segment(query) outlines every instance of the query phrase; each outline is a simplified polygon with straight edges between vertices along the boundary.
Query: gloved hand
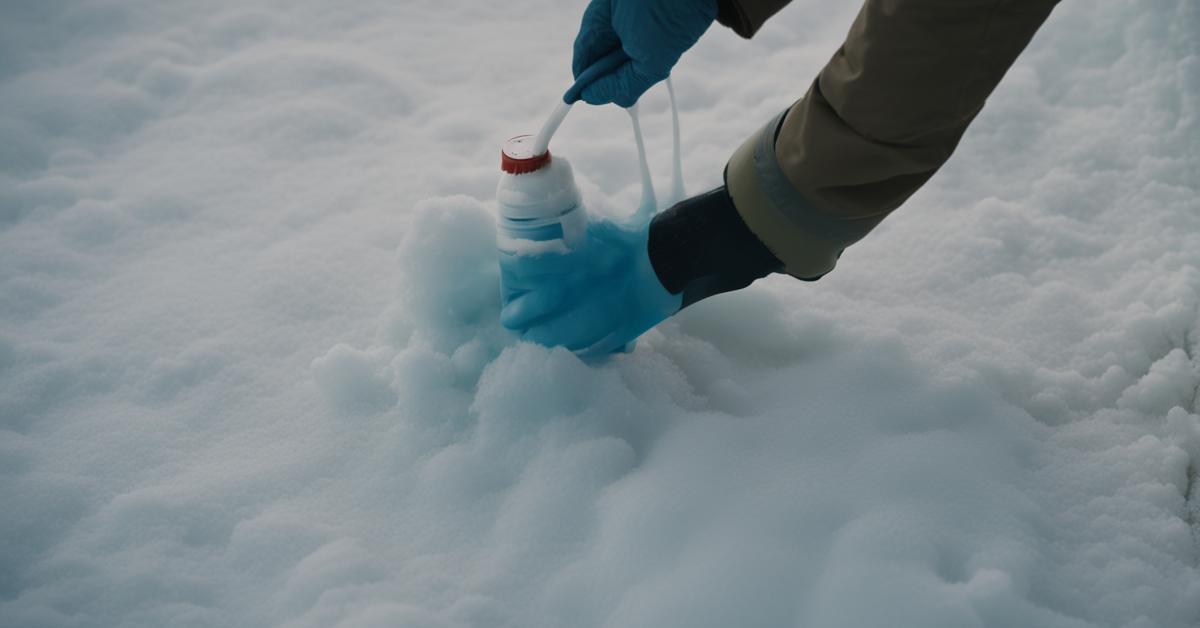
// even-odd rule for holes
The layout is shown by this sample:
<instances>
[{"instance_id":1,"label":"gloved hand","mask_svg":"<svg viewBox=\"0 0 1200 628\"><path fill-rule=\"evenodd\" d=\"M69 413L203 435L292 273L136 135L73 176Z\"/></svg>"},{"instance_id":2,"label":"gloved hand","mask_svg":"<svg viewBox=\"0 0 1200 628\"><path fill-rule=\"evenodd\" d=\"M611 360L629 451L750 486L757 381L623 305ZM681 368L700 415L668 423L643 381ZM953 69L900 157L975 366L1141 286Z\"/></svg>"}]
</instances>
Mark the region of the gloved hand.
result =
<instances>
[{"instance_id":1,"label":"gloved hand","mask_svg":"<svg viewBox=\"0 0 1200 628\"><path fill-rule=\"evenodd\" d=\"M632 227L601 219L589 222L586 242L578 249L552 261L557 272L548 276L546 260L531 255L508 266L517 276L538 277L528 284L536 287L510 301L501 311L501 324L521 334L524 339L548 346L563 346L583 356L598 357L618 351L646 331L678 311L682 304L682 294L670 294L657 277L649 259L647 244L649 224Z\"/></svg>"},{"instance_id":2,"label":"gloved hand","mask_svg":"<svg viewBox=\"0 0 1200 628\"><path fill-rule=\"evenodd\" d=\"M581 27L574 44L573 72L576 78L593 63L615 49L622 48L631 60L583 88L582 100L594 105L614 103L626 108L635 104L642 94L654 84L666 78L683 53L696 43L717 16L717 0L592 0L584 12Z\"/></svg>"}]
</instances>

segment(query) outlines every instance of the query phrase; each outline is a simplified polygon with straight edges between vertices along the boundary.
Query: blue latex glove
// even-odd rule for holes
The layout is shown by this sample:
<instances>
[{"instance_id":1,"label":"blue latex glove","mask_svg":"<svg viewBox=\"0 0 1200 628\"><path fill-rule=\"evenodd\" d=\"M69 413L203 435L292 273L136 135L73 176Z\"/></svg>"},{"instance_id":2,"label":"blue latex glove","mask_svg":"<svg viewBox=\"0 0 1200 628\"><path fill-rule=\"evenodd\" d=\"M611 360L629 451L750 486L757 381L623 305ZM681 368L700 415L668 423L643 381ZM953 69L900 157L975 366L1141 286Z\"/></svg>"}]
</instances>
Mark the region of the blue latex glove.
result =
<instances>
[{"instance_id":1,"label":"blue latex glove","mask_svg":"<svg viewBox=\"0 0 1200 628\"><path fill-rule=\"evenodd\" d=\"M592 105L614 103L626 108L635 104L642 94L654 84L666 78L683 53L695 44L717 16L717 0L592 0L584 12L581 27L574 44L573 73L576 78L595 62L618 48L623 49L630 60L583 88L581 98Z\"/></svg>"},{"instance_id":2,"label":"blue latex glove","mask_svg":"<svg viewBox=\"0 0 1200 628\"><path fill-rule=\"evenodd\" d=\"M648 224L632 228L605 219L589 222L586 244L571 253L558 255L551 265L541 256L528 256L508 265L507 271L528 280L535 288L511 300L501 311L501 324L521 334L524 339L548 346L563 346L585 357L603 356L624 349L627 344L681 308L682 294L670 295L655 275L647 250ZM547 273L547 267L555 268L552 275Z\"/></svg>"}]
</instances>

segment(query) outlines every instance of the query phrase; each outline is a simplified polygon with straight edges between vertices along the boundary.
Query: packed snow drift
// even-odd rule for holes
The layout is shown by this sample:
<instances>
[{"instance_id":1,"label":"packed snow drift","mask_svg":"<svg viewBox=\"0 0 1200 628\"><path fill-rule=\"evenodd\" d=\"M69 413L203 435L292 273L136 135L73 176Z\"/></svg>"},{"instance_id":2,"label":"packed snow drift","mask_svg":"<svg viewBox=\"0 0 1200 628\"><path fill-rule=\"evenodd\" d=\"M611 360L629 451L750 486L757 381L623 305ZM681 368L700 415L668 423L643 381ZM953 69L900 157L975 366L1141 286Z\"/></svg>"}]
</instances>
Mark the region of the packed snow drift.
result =
<instances>
[{"instance_id":1,"label":"packed snow drift","mask_svg":"<svg viewBox=\"0 0 1200 628\"><path fill-rule=\"evenodd\" d=\"M814 285L779 276L693 306L643 337L633 352L598 363L519 341L499 326L494 214L500 142L536 129L570 80L570 48L583 3L522 0L507 2L14 2L0 8L0 627L689 627L1197 627L1200 618L1200 7L1194 0L1063 2L1001 85L945 170ZM715 25L675 69L690 193L718 185L725 160L744 137L799 96L844 36L858 3L796 0L749 42ZM628 118L618 108L578 106L554 139L554 150L570 159L589 212L622 217L637 207L640 189ZM656 180L670 180L670 119L662 87L644 97L641 118Z\"/></svg>"}]
</instances>

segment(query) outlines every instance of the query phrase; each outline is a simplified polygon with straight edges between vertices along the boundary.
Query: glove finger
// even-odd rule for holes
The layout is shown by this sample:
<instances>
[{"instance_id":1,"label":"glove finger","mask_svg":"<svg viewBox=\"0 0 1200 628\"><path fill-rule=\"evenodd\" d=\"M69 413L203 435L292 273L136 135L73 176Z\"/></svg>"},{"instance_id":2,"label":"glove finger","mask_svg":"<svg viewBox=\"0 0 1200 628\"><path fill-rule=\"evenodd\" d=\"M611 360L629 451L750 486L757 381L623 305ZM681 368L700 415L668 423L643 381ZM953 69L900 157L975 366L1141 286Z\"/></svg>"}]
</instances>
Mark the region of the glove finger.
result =
<instances>
[{"instance_id":1,"label":"glove finger","mask_svg":"<svg viewBox=\"0 0 1200 628\"><path fill-rule=\"evenodd\" d=\"M572 66L573 77L577 78L584 70L597 60L620 46L620 40L612 27L611 7L609 0L595 0L586 7L581 20L581 26L574 43Z\"/></svg>"},{"instance_id":2,"label":"glove finger","mask_svg":"<svg viewBox=\"0 0 1200 628\"><path fill-rule=\"evenodd\" d=\"M596 312L581 308L577 308L560 316L543 321L531 327L524 332L523 339L547 346L563 346L572 351L576 351L592 346L612 332L612 326L610 322L596 316Z\"/></svg>"},{"instance_id":3,"label":"glove finger","mask_svg":"<svg viewBox=\"0 0 1200 628\"><path fill-rule=\"evenodd\" d=\"M501 309L500 322L505 328L516 331L521 331L527 329L541 319L551 316L561 308L565 300L565 287L558 285L548 285L521 295L512 300Z\"/></svg>"},{"instance_id":4,"label":"glove finger","mask_svg":"<svg viewBox=\"0 0 1200 628\"><path fill-rule=\"evenodd\" d=\"M627 108L635 104L642 94L667 75L660 76L656 73L646 73L635 60L620 66L612 73L597 79L582 90L581 99L592 105L600 105L611 103Z\"/></svg>"},{"instance_id":5,"label":"glove finger","mask_svg":"<svg viewBox=\"0 0 1200 628\"><path fill-rule=\"evenodd\" d=\"M622 350L629 344L630 340L625 336L628 334L622 333L618 330L611 333L589 346L576 352L579 357L587 359L593 359L605 357Z\"/></svg>"},{"instance_id":6,"label":"glove finger","mask_svg":"<svg viewBox=\"0 0 1200 628\"><path fill-rule=\"evenodd\" d=\"M585 259L579 252L573 251L564 254L556 252L530 255L505 255L501 261L502 278L507 281L511 280L514 284L535 285L539 286L567 280L581 269Z\"/></svg>"}]
</instances>

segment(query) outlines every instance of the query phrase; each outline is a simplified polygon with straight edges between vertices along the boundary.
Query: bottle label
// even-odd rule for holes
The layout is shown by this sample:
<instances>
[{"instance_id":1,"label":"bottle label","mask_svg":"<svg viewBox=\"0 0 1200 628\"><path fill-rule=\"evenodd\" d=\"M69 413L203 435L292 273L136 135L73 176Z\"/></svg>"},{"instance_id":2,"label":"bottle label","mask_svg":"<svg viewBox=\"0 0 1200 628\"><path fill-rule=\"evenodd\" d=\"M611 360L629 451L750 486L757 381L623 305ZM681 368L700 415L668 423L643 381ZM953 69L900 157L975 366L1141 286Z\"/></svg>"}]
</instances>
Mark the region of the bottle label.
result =
<instances>
[{"instance_id":1,"label":"bottle label","mask_svg":"<svg viewBox=\"0 0 1200 628\"><path fill-rule=\"evenodd\" d=\"M506 219L499 228L508 238L541 242L553 240L560 240L564 238L564 231L561 223L557 221L549 222L534 220L520 220Z\"/></svg>"}]
</instances>

